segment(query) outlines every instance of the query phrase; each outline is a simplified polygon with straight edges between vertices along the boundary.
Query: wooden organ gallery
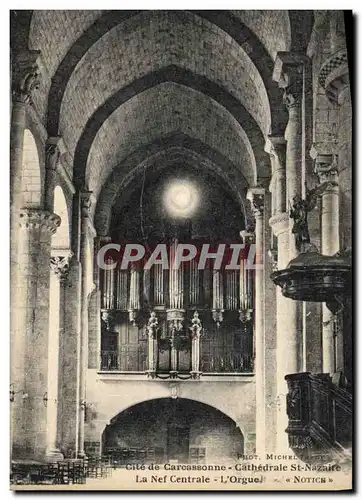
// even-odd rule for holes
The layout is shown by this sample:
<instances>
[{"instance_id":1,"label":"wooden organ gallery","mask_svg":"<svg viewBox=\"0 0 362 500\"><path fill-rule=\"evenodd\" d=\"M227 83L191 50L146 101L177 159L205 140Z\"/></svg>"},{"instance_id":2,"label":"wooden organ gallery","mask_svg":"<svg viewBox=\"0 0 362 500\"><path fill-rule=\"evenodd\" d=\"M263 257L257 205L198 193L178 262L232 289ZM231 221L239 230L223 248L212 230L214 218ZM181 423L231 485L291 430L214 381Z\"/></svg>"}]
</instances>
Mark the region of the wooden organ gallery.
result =
<instances>
[{"instance_id":1,"label":"wooden organ gallery","mask_svg":"<svg viewBox=\"0 0 362 500\"><path fill-rule=\"evenodd\" d=\"M165 269L159 263L146 270L141 263L134 263L124 270L120 264L108 265L109 269L101 270L100 280L101 286L101 371L144 372L153 377L158 376L174 378L188 376L197 378L203 373L253 373L253 323L254 268L245 257L241 254L239 269L226 269L224 265L215 270L213 259L208 259L203 269L198 269L198 258L183 263L177 268L170 264L170 269ZM170 245L170 263L174 262L177 240Z\"/></svg>"}]
</instances>

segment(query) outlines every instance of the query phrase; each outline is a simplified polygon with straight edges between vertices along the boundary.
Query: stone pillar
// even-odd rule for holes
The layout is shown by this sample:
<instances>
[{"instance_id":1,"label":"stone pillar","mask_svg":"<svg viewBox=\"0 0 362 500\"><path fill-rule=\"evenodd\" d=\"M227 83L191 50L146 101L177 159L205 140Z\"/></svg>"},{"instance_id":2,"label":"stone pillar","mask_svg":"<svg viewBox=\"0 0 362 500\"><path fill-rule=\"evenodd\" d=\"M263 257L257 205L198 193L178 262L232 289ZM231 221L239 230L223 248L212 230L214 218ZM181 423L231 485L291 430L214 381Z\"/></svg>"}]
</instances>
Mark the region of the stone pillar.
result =
<instances>
[{"instance_id":1,"label":"stone pillar","mask_svg":"<svg viewBox=\"0 0 362 500\"><path fill-rule=\"evenodd\" d=\"M25 290L23 278L24 264L19 261L19 252L24 253L24 248L20 250L19 245L21 234L19 227L19 212L22 205L23 144L27 106L32 104L32 93L39 83L38 65L39 51L25 51L18 54L12 61L12 101L10 139L10 295L11 307L10 312L11 346L10 351L11 379L16 391L23 390L23 365L25 361L25 337L26 319L24 309L24 301L26 302ZM22 408L23 402L17 396L12 405L12 430L15 448L21 444L22 424Z\"/></svg>"},{"instance_id":2,"label":"stone pillar","mask_svg":"<svg viewBox=\"0 0 362 500\"><path fill-rule=\"evenodd\" d=\"M85 191L80 193L81 214L80 258L82 271L81 288L81 328L79 356L80 363L79 364L79 424L78 449L78 457L85 458L84 444L84 440L86 400L86 374L88 366L88 313L89 295L93 289L93 265L92 261L93 255L93 238L95 235L93 229L90 210L91 206L91 192Z\"/></svg>"},{"instance_id":3,"label":"stone pillar","mask_svg":"<svg viewBox=\"0 0 362 500\"><path fill-rule=\"evenodd\" d=\"M255 365L256 387L256 451L259 456L264 457L266 446L265 438L266 432L265 411L266 407L265 396L265 311L265 282L264 275L265 271L264 264L264 250L265 246L264 235L264 205L265 189L256 187L248 190L247 197L250 201L255 220L255 279L254 325L255 331Z\"/></svg>"},{"instance_id":4,"label":"stone pillar","mask_svg":"<svg viewBox=\"0 0 362 500\"><path fill-rule=\"evenodd\" d=\"M110 243L111 237L95 237L94 248L93 275L94 279L95 289L91 296L89 306L89 314L88 337L89 351L88 368L99 369L100 364L101 346L101 315L102 301L101 278L101 270L98 265L97 260L97 254L104 244ZM117 301L114 308L118 309L120 304L119 297L119 287L117 282L117 287L116 291ZM118 270L118 278L119 276L119 268Z\"/></svg>"},{"instance_id":5,"label":"stone pillar","mask_svg":"<svg viewBox=\"0 0 362 500\"><path fill-rule=\"evenodd\" d=\"M13 94L10 139L10 198L11 206L17 209L21 207L22 184L23 158L23 142L25 126L26 111L26 107L32 104L32 93L39 85L39 75L38 64L40 51L30 50L26 50L16 55L13 61L12 88L12 96Z\"/></svg>"},{"instance_id":6,"label":"stone pillar","mask_svg":"<svg viewBox=\"0 0 362 500\"><path fill-rule=\"evenodd\" d=\"M11 379L15 392L22 391L23 397L15 397L13 404L13 458L44 459L46 454L47 444L47 414L48 368L49 314L49 294L50 276L51 238L60 223L60 217L45 210L20 210L19 217L20 224L19 239L19 259L18 268L19 278L17 290L19 301L16 312L16 319L12 336Z\"/></svg>"},{"instance_id":7,"label":"stone pillar","mask_svg":"<svg viewBox=\"0 0 362 500\"><path fill-rule=\"evenodd\" d=\"M342 214L340 227L341 233L341 245L343 249L351 249L352 245L352 113L351 96L349 86L349 80L340 90L338 97L338 103L340 106L339 115L338 138L338 161L339 183L341 192L340 203L340 209Z\"/></svg>"},{"instance_id":8,"label":"stone pillar","mask_svg":"<svg viewBox=\"0 0 362 500\"><path fill-rule=\"evenodd\" d=\"M308 58L299 54L280 52L277 55L273 76L273 80L278 82L279 86L284 92L284 102L288 110L289 117L287 127L285 133L285 138L287 142L286 157L286 195L287 205L286 210L289 211L290 206L292 206L294 196L302 196L302 167L303 163L302 152L302 141L303 137L302 124L303 77L305 64ZM291 259L297 256L298 253L295 246L294 236L291 230L294 221L290 220L290 237L289 254Z\"/></svg>"},{"instance_id":9,"label":"stone pillar","mask_svg":"<svg viewBox=\"0 0 362 500\"><path fill-rule=\"evenodd\" d=\"M315 159L315 170L319 177L321 184L328 182L327 188L321 193L321 254L330 256L335 255L340 250L339 241L339 193L337 164L336 157L331 154L319 154ZM325 304L323 304L322 360L322 372L332 374L337 371L336 330L335 317ZM342 340L342 351L340 355L339 370L343 371L343 338Z\"/></svg>"},{"instance_id":10,"label":"stone pillar","mask_svg":"<svg viewBox=\"0 0 362 500\"><path fill-rule=\"evenodd\" d=\"M303 135L302 108L304 67L308 57L299 54L279 52L276 59L273 78L284 91L284 102L288 109L289 117L285 138L287 142L286 155L286 213L278 213L269 221L278 240L278 269L284 269L289 261L298 255L292 230L293 220L287 216L295 196L302 197ZM302 369L303 360L302 308L300 302L283 298L280 291L277 292L278 338L277 342L278 384L279 407L278 416L277 443L280 450L287 449L288 443L285 431L288 422L286 412L286 400L287 388L284 376L291 373L297 373Z\"/></svg>"},{"instance_id":11,"label":"stone pillar","mask_svg":"<svg viewBox=\"0 0 362 500\"><path fill-rule=\"evenodd\" d=\"M285 169L286 161L286 142L284 137L280 136L269 136L270 147L269 151L271 159L272 169L272 176L269 189L272 194L272 215L286 212L286 167Z\"/></svg>"},{"instance_id":12,"label":"stone pillar","mask_svg":"<svg viewBox=\"0 0 362 500\"><path fill-rule=\"evenodd\" d=\"M72 256L69 263L69 270L68 275L64 274L60 282L60 329L59 362L58 407L58 440L62 453L66 456L77 455L78 449L79 415L79 403L80 331L81 325L80 321L81 315L81 266L74 255Z\"/></svg>"},{"instance_id":13,"label":"stone pillar","mask_svg":"<svg viewBox=\"0 0 362 500\"><path fill-rule=\"evenodd\" d=\"M331 152L338 154L339 209L340 213L339 229L340 241L340 251L347 254L351 251L352 243L352 107L349 76L348 59L347 53L343 13L335 10L330 16L330 43L331 54L322 64L319 76L319 84L325 91L326 95L333 104L337 106L338 112L337 135L337 145L336 150ZM351 326L348 313L343 315L343 335L342 328L338 328L337 341L337 351L336 370L341 371L341 365L345 363L344 370L351 374L352 351ZM342 350L340 346L343 337L345 362L343 360Z\"/></svg>"},{"instance_id":14,"label":"stone pillar","mask_svg":"<svg viewBox=\"0 0 362 500\"><path fill-rule=\"evenodd\" d=\"M48 432L47 449L47 459L50 461L62 460L63 456L58 447L58 437L57 433L58 411L59 365L59 356L60 338L63 333L60 329L61 327L61 314L62 310L61 291L63 281L66 279L69 268L69 256L53 256L51 259L50 296L49 311L49 333L48 356L48 380L47 403L47 428Z\"/></svg>"},{"instance_id":15,"label":"stone pillar","mask_svg":"<svg viewBox=\"0 0 362 500\"><path fill-rule=\"evenodd\" d=\"M332 53L323 63L320 70L319 79L320 86L325 89L326 96L333 104L338 106L337 143L338 165L340 196L340 210L341 214L340 227L340 237L341 249L350 249L352 242L352 123L352 108L349 77L348 61L343 23L343 17L342 13L337 11L331 15L331 49Z\"/></svg>"}]
</instances>

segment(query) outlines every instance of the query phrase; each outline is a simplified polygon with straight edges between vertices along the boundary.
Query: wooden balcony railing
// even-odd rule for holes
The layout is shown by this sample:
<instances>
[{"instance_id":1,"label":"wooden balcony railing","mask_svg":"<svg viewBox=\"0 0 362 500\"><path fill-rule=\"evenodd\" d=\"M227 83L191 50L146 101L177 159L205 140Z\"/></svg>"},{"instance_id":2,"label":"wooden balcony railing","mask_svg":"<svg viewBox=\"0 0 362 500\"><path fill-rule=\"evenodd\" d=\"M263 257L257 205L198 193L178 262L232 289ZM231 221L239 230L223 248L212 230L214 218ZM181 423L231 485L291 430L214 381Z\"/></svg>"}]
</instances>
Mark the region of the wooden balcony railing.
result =
<instances>
[{"instance_id":1,"label":"wooden balcony railing","mask_svg":"<svg viewBox=\"0 0 362 500\"><path fill-rule=\"evenodd\" d=\"M228 374L249 373L253 373L253 360L252 356L249 352L243 353L232 351L215 351L211 354L207 352L200 355L200 372L207 374L213 373ZM148 361L147 357L141 356L137 345L124 347L118 351L114 350L101 350L100 371L106 371L139 372L146 372L148 369ZM159 342L155 366L155 372L166 374L172 371L171 359L172 353L168 342L166 346ZM192 354L190 350L191 345L189 342L188 349L177 351L176 370L181 373L188 373L192 372L191 359Z\"/></svg>"}]
</instances>

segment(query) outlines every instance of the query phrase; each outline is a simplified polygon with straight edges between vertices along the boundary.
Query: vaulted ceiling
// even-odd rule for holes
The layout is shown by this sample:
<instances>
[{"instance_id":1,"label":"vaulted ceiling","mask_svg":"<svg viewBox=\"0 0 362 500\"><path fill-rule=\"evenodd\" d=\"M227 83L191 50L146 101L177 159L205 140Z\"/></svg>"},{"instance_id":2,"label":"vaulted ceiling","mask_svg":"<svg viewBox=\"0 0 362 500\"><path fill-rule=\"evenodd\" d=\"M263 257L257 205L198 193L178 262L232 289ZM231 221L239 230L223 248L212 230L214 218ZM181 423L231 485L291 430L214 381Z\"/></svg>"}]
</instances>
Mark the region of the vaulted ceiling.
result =
<instances>
[{"instance_id":1,"label":"vaulted ceiling","mask_svg":"<svg viewBox=\"0 0 362 500\"><path fill-rule=\"evenodd\" d=\"M263 150L267 134L284 133L287 116L282 103L281 91L272 79L274 60L278 51L305 50L313 15L309 11L71 11L12 11L12 49L14 53L25 48L41 50L41 85L34 95L34 105L50 136L62 135L73 165L73 181L77 187L91 189L98 201L96 220L109 219L109 212L119 192L144 164L167 163L169 155L193 165L207 165L220 173L232 188L241 194L246 187L270 176L269 158Z\"/></svg>"}]
</instances>

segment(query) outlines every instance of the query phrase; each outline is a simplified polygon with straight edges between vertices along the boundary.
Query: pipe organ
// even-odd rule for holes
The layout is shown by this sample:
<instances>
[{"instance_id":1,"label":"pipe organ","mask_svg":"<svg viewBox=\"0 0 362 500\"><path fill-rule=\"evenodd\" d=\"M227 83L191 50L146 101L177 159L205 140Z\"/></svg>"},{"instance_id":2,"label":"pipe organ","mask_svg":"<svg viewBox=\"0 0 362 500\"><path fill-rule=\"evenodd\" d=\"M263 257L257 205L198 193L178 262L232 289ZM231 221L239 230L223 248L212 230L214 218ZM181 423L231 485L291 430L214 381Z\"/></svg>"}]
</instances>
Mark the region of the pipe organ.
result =
<instances>
[{"instance_id":1,"label":"pipe organ","mask_svg":"<svg viewBox=\"0 0 362 500\"><path fill-rule=\"evenodd\" d=\"M146 359L147 373L151 376L178 376L182 373L197 377L202 373L222 372L226 373L251 372L253 368L253 318L254 270L249 268L246 260L241 259L239 269L214 269L210 259L204 269L198 269L197 258L178 266L172 265L176 252L177 240L170 246L170 270L156 264L146 271L138 262L123 270L119 264L112 269L100 270L102 332L101 359L101 370L109 370L109 359L114 360L111 364L113 370L133 363L119 361L120 353L135 352L134 358ZM142 371L140 362L130 371Z\"/></svg>"}]
</instances>

